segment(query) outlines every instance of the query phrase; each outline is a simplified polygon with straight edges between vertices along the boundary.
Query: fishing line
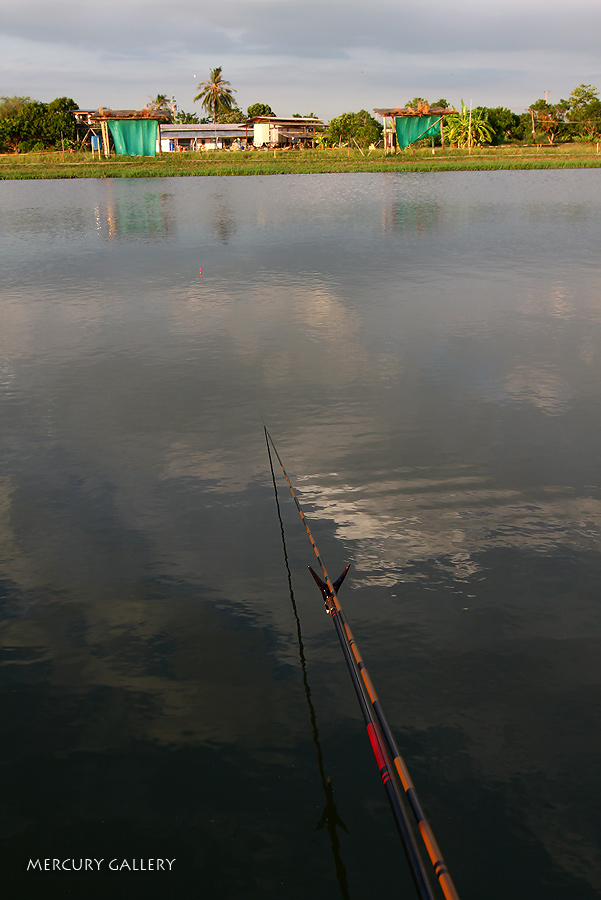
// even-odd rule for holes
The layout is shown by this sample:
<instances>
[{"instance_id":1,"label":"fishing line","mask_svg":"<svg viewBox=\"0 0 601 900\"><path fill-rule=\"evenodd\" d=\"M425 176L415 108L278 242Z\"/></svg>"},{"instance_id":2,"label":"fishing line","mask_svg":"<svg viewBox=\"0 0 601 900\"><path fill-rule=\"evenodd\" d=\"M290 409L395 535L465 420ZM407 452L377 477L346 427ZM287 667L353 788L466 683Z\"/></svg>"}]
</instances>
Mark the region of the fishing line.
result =
<instances>
[{"instance_id":1,"label":"fishing line","mask_svg":"<svg viewBox=\"0 0 601 900\"><path fill-rule=\"evenodd\" d=\"M401 798L401 791L394 775L400 779L402 790L416 820L420 834L446 900L460 900L430 826L426 819L404 760L401 756L383 711L375 689L340 605L336 593L348 571L349 565L333 585L330 580L293 487L271 436L264 425L268 451L270 443L273 448L321 569L323 581L309 568L322 593L327 611L332 617L366 724L371 745L404 847L418 892L422 898L434 898ZM270 454L270 464L273 477L273 468ZM392 755L394 767L389 759Z\"/></svg>"},{"instance_id":2,"label":"fishing line","mask_svg":"<svg viewBox=\"0 0 601 900\"><path fill-rule=\"evenodd\" d=\"M343 900L350 900L346 868L342 859L340 849L340 841L336 830L339 826L348 834L348 830L339 814L335 802L331 776L326 776L322 751L320 742L315 709L312 701L307 672L307 666L302 635L301 625L293 590L292 579L288 558L284 527L280 509L278 492L269 444L266 434L267 447L280 529L291 604L296 624L299 653L304 689L310 716L313 739L316 749L318 767L325 798L324 810L315 830L327 829L330 841L337 879Z\"/></svg>"}]
</instances>

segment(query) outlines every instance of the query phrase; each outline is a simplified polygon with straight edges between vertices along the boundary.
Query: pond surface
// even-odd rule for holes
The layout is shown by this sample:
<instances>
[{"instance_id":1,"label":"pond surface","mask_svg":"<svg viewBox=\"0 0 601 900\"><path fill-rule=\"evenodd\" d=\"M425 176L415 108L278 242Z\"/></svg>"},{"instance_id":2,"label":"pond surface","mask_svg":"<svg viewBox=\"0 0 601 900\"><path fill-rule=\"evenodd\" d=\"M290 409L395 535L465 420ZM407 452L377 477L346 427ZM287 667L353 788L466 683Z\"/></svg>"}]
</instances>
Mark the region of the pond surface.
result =
<instances>
[{"instance_id":1,"label":"pond surface","mask_svg":"<svg viewBox=\"0 0 601 900\"><path fill-rule=\"evenodd\" d=\"M280 472L277 481L284 547L263 429L267 424L298 494L331 577L353 563L339 596L462 900L588 900L601 894L601 177L597 170L0 183L0 610L2 617L2 865L10 896L22 898L220 898L239 900L411 897L415 894L334 629L307 569L314 555ZM100 872L26 872L30 859L105 859ZM108 871L112 860L174 859L172 872Z\"/></svg>"}]
</instances>

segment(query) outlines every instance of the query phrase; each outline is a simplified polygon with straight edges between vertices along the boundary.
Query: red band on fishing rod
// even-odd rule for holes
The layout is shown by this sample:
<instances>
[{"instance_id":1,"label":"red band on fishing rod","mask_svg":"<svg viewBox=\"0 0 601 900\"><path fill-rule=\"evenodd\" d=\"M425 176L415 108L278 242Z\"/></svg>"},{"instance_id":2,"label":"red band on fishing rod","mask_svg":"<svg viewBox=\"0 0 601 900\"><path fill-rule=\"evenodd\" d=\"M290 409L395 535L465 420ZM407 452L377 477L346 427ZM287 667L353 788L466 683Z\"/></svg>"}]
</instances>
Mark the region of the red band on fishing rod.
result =
<instances>
[{"instance_id":1,"label":"red band on fishing rod","mask_svg":"<svg viewBox=\"0 0 601 900\"><path fill-rule=\"evenodd\" d=\"M387 762L383 754L374 725L370 723L366 726L370 742L380 770L385 769L389 777ZM384 775L382 775L383 779L384 781Z\"/></svg>"}]
</instances>

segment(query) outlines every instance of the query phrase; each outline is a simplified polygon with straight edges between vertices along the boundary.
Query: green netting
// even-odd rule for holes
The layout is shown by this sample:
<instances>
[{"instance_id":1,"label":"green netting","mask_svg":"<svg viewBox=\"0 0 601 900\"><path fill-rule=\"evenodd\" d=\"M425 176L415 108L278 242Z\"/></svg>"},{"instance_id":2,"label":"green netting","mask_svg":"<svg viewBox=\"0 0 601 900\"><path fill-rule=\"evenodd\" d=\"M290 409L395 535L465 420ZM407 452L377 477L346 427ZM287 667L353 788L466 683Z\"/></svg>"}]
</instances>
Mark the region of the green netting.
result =
<instances>
[{"instance_id":1,"label":"green netting","mask_svg":"<svg viewBox=\"0 0 601 900\"><path fill-rule=\"evenodd\" d=\"M108 124L115 146L116 154L121 155L129 155L156 156L157 130L157 121L153 119L139 119L113 120L109 119Z\"/></svg>"},{"instance_id":2,"label":"green netting","mask_svg":"<svg viewBox=\"0 0 601 900\"><path fill-rule=\"evenodd\" d=\"M408 116L396 117L395 121L397 141L399 148L404 149L412 143L422 138L440 133L440 116L433 116Z\"/></svg>"}]
</instances>

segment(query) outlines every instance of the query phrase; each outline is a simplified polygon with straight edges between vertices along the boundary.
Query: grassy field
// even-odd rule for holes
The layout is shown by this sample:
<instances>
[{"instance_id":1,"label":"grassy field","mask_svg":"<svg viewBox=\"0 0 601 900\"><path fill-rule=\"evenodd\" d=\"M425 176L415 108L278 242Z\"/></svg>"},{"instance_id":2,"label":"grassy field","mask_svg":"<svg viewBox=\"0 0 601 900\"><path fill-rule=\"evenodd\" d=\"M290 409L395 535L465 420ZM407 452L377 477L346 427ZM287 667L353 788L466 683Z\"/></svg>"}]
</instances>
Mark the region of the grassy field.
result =
<instances>
[{"instance_id":1,"label":"grassy field","mask_svg":"<svg viewBox=\"0 0 601 900\"><path fill-rule=\"evenodd\" d=\"M599 145L579 143L553 146L476 148L470 154L465 150L436 149L434 156L430 148L410 150L386 157L379 149L366 156L358 150L336 149L324 150L180 153L165 154L161 157L117 157L93 159L90 153L37 153L0 155L0 179L114 178L119 177L161 177L237 175L306 174L341 172L371 172L575 168L601 168Z\"/></svg>"}]
</instances>

